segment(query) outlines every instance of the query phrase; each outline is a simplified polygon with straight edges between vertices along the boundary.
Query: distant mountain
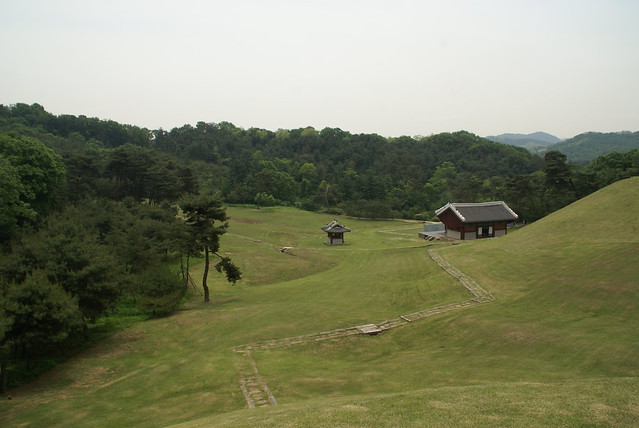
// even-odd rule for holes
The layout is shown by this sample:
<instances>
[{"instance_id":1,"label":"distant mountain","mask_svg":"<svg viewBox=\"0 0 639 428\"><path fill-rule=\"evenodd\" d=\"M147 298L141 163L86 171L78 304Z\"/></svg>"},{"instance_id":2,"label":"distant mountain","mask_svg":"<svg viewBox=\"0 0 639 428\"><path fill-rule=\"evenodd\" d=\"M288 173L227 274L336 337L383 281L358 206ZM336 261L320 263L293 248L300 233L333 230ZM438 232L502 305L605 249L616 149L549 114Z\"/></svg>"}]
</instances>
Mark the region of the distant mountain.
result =
<instances>
[{"instance_id":1,"label":"distant mountain","mask_svg":"<svg viewBox=\"0 0 639 428\"><path fill-rule=\"evenodd\" d=\"M639 149L639 132L622 131L610 133L589 132L581 134L566 140L534 150L538 154L542 155L548 151L552 150L556 150L565 154L569 160L575 163L584 164L588 163L598 156L614 152L627 152L634 149Z\"/></svg>"},{"instance_id":2,"label":"distant mountain","mask_svg":"<svg viewBox=\"0 0 639 428\"><path fill-rule=\"evenodd\" d=\"M494 136L487 136L486 139L496 142L522 147L534 152L541 148L558 143L563 140L555 136L544 132L537 132L530 134L523 134L507 133Z\"/></svg>"}]
</instances>

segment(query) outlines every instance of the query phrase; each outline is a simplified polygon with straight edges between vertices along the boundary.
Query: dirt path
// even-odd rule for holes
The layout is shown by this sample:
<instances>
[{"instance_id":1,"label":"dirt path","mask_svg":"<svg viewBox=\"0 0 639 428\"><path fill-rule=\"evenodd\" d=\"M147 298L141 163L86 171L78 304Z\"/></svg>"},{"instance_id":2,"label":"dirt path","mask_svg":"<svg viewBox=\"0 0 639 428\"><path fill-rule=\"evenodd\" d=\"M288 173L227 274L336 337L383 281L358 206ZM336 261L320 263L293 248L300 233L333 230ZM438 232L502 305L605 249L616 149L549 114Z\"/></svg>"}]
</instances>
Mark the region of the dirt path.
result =
<instances>
[{"instance_id":1,"label":"dirt path","mask_svg":"<svg viewBox=\"0 0 639 428\"><path fill-rule=\"evenodd\" d=\"M396 318L374 323L279 339L246 344L230 348L237 355L235 367L238 373L240 386L249 408L277 405L277 401L260 375L251 351L288 347L300 344L328 340L334 340L353 335L369 334L377 334L381 332L427 318L431 316L490 302L496 299L475 281L453 266L442 257L437 250L426 250L432 260L464 286L473 297L470 299L445 305L437 306L408 314L402 315Z\"/></svg>"}]
</instances>

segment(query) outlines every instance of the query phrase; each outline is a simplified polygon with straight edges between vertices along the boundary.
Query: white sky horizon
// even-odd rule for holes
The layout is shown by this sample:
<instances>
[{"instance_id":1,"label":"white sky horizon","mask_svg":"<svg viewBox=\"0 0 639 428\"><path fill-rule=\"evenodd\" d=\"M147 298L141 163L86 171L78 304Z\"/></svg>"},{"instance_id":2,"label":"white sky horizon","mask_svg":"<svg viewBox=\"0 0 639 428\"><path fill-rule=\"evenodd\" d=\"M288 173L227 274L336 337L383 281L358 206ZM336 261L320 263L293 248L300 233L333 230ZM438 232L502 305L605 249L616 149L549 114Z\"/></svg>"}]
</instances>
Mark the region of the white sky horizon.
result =
<instances>
[{"instance_id":1,"label":"white sky horizon","mask_svg":"<svg viewBox=\"0 0 639 428\"><path fill-rule=\"evenodd\" d=\"M0 0L0 59L0 104L37 103L53 114L85 115L153 129L168 129L198 122L230 122L242 128L286 129L331 127L354 133L375 133L388 137L427 135L465 130L482 136L543 131L564 139L586 132L638 131L639 125L639 2L632 0L585 1L567 0L510 1L326 0L219 1L189 0L27 0L19 2Z\"/></svg>"}]
</instances>

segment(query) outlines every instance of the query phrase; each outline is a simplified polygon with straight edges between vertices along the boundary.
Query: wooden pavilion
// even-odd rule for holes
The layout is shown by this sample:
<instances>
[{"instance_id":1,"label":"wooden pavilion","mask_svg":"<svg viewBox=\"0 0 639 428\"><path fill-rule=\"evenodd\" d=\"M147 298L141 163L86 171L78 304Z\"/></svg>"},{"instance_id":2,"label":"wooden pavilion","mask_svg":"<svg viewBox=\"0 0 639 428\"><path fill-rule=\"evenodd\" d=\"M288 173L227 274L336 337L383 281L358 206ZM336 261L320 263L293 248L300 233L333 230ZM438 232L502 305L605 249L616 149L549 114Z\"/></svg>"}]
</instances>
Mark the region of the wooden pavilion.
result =
<instances>
[{"instance_id":1,"label":"wooden pavilion","mask_svg":"<svg viewBox=\"0 0 639 428\"><path fill-rule=\"evenodd\" d=\"M327 238L326 245L340 245L345 244L344 237L344 233L352 231L350 229L339 223L335 220L321 228L327 233Z\"/></svg>"}]
</instances>

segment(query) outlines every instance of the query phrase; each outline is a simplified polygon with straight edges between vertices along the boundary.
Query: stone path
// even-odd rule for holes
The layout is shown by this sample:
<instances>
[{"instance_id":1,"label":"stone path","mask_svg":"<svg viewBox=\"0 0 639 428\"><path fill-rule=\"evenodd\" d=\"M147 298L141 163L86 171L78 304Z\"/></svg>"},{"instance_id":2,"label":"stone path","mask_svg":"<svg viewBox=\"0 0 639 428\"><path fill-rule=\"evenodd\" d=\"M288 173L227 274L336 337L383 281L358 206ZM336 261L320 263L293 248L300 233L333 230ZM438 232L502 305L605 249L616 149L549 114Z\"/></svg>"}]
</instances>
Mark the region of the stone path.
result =
<instances>
[{"instance_id":1,"label":"stone path","mask_svg":"<svg viewBox=\"0 0 639 428\"><path fill-rule=\"evenodd\" d=\"M483 303L491 301L495 299L490 293L485 290L476 282L453 266L448 262L442 258L438 251L432 250L427 250L429 256L441 267L448 273L455 278L460 281L463 286L474 296L477 303Z\"/></svg>"},{"instance_id":2,"label":"stone path","mask_svg":"<svg viewBox=\"0 0 639 428\"><path fill-rule=\"evenodd\" d=\"M288 347L300 344L328 340L334 340L349 336L365 334L372 335L435 315L493 301L494 297L480 286L479 284L446 261L436 250L426 250L431 259L449 274L455 278L472 294L473 298L459 302L442 305L403 315L397 318L374 323L285 338L245 344L231 348L238 356L236 360L236 369L240 378L240 387L249 408L277 405L277 401L260 375L255 360L252 355L252 350L262 350Z\"/></svg>"},{"instance_id":3,"label":"stone path","mask_svg":"<svg viewBox=\"0 0 639 428\"><path fill-rule=\"evenodd\" d=\"M260 376L254 359L250 349L244 349L235 351L241 356L236 362L236 369L240 375L240 387L249 408L260 407L277 404L277 402L266 384Z\"/></svg>"}]
</instances>

